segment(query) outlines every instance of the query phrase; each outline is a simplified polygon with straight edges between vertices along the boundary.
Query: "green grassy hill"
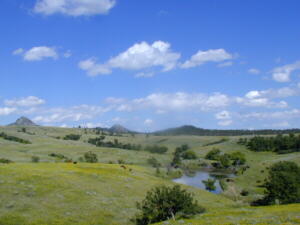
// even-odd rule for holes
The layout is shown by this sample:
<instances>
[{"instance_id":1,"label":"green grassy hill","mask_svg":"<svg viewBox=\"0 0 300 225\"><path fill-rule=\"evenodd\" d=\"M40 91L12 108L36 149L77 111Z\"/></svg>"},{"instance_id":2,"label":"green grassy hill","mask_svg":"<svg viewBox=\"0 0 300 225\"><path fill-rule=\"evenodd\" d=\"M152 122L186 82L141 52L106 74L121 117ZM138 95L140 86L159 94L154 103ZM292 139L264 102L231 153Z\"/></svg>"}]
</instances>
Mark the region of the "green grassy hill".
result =
<instances>
[{"instance_id":1,"label":"green grassy hill","mask_svg":"<svg viewBox=\"0 0 300 225\"><path fill-rule=\"evenodd\" d=\"M234 178L233 182L226 183L226 191L219 195L212 194L206 191L186 186L185 187L194 193L200 204L206 208L207 212L191 220L175 222L169 221L169 224L295 224L299 223L300 204L282 206L260 207L249 207L249 202L260 197L264 190L260 186L267 174L267 167L278 161L285 160L290 160L300 164L300 153L295 153L280 155L268 152L251 152L243 146L236 144L239 137L230 137L224 142L217 144L209 144L220 140L224 137L212 136L154 136L124 134L120 136L106 136L106 141L116 139L120 142L147 145L166 145L170 150L164 154L154 154L144 151L139 151L97 147L86 142L90 137L98 137L93 130L45 127L26 127L26 133L22 132L20 127L0 127L0 131L29 141L33 144L22 144L0 138L0 158L6 158L12 160L13 164L0 164L0 225L49 225L81 224L85 225L108 224L130 224L129 220L136 212L135 203L143 199L147 191L156 185L165 184L170 185L174 184L170 179L157 177L153 168L147 162L147 158L154 157L161 163L163 167L170 163L175 148L183 144L188 144L200 159L183 162L192 165L197 165L201 162L208 162L204 158L205 154L216 146L223 152L241 151L246 155L247 163L250 167L245 173ZM59 159L48 155L52 153L62 154L76 161L88 151L92 151L97 154L100 163L94 164L80 163L76 164L66 163ZM78 134L82 135L79 141L62 140L66 134ZM121 168L117 161L121 159L125 160L126 166L132 170ZM37 156L41 159L39 163L31 163L31 156ZM244 197L240 195L241 190L249 190L249 195Z\"/></svg>"}]
</instances>

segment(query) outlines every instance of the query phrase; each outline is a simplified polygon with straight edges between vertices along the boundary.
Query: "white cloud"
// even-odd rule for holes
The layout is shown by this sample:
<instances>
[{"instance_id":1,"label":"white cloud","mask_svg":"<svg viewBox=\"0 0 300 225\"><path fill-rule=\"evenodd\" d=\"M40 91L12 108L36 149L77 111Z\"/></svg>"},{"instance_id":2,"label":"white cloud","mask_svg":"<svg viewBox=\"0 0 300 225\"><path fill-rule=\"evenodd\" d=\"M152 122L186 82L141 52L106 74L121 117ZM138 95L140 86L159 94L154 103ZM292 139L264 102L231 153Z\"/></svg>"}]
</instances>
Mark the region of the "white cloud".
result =
<instances>
[{"instance_id":1,"label":"white cloud","mask_svg":"<svg viewBox=\"0 0 300 225\"><path fill-rule=\"evenodd\" d=\"M151 44L146 43L148 42L143 42L135 44L129 48L125 51L114 57L105 63L96 63L95 59L91 58L80 62L79 67L83 70L87 70L88 74L94 76L104 74L110 74L114 68L129 70L140 70L155 67L162 67L164 71L168 71L176 67L178 59L180 58L180 54L174 52L170 49L171 45L169 43L161 41L156 41Z\"/></svg>"},{"instance_id":2,"label":"white cloud","mask_svg":"<svg viewBox=\"0 0 300 225\"><path fill-rule=\"evenodd\" d=\"M229 112L225 110L220 112L216 114L215 115L216 119L221 120L227 120L231 118L231 116Z\"/></svg>"},{"instance_id":3,"label":"white cloud","mask_svg":"<svg viewBox=\"0 0 300 225\"><path fill-rule=\"evenodd\" d=\"M33 120L34 121L38 123L58 123L70 121L72 122L76 122L89 119L93 119L93 118L102 114L109 111L110 107L106 108L100 106L84 105L78 105L80 106L75 106L68 108L54 108L43 111L45 112L40 112L41 115L36 116Z\"/></svg>"},{"instance_id":4,"label":"white cloud","mask_svg":"<svg viewBox=\"0 0 300 225\"><path fill-rule=\"evenodd\" d=\"M67 15L72 16L90 16L100 14L107 14L115 5L116 1L114 0L38 0L35 5L34 10L34 12L39 13L46 15L50 15L58 13Z\"/></svg>"},{"instance_id":5,"label":"white cloud","mask_svg":"<svg viewBox=\"0 0 300 225\"><path fill-rule=\"evenodd\" d=\"M30 97L26 97L17 99L5 100L4 103L5 105L10 106L27 107L37 106L40 105L45 104L45 100L39 98L34 96L28 96Z\"/></svg>"},{"instance_id":6,"label":"white cloud","mask_svg":"<svg viewBox=\"0 0 300 225\"><path fill-rule=\"evenodd\" d=\"M213 49L211 50L203 51L199 51L188 60L181 65L182 68L189 68L199 66L206 63L211 62L221 62L227 60L229 60L233 58L233 55L227 52L223 49Z\"/></svg>"},{"instance_id":7,"label":"white cloud","mask_svg":"<svg viewBox=\"0 0 300 225\"><path fill-rule=\"evenodd\" d=\"M17 108L5 107L1 108L0 109L0 116L6 116L11 114L17 111Z\"/></svg>"},{"instance_id":8,"label":"white cloud","mask_svg":"<svg viewBox=\"0 0 300 225\"><path fill-rule=\"evenodd\" d=\"M232 124L234 122L231 120L221 120L223 121L219 121L218 124L218 125L223 126L228 126Z\"/></svg>"},{"instance_id":9,"label":"white cloud","mask_svg":"<svg viewBox=\"0 0 300 225\"><path fill-rule=\"evenodd\" d=\"M154 121L151 119L146 119L144 122L145 125L150 126L152 125Z\"/></svg>"},{"instance_id":10,"label":"white cloud","mask_svg":"<svg viewBox=\"0 0 300 225\"><path fill-rule=\"evenodd\" d=\"M290 122L284 121L281 122L272 124L273 127L280 128L284 128L292 126L288 123Z\"/></svg>"},{"instance_id":11,"label":"white cloud","mask_svg":"<svg viewBox=\"0 0 300 225\"><path fill-rule=\"evenodd\" d=\"M146 78L153 77L155 74L152 72L142 72L138 73L134 76L137 78Z\"/></svg>"},{"instance_id":12,"label":"white cloud","mask_svg":"<svg viewBox=\"0 0 300 225\"><path fill-rule=\"evenodd\" d=\"M300 69L300 61L297 61L297 62L280 67L275 68L272 72L273 78L275 81L280 82L289 82L290 80L290 76L293 71L298 70Z\"/></svg>"},{"instance_id":13,"label":"white cloud","mask_svg":"<svg viewBox=\"0 0 300 225\"><path fill-rule=\"evenodd\" d=\"M283 120L294 118L300 118L300 110L298 109L294 109L290 110L273 112L257 112L245 114L240 115L241 118L245 118L248 119L248 118L265 120L266 119L285 119Z\"/></svg>"},{"instance_id":14,"label":"white cloud","mask_svg":"<svg viewBox=\"0 0 300 225\"><path fill-rule=\"evenodd\" d=\"M260 74L262 72L260 70L253 68L252 68L248 70L248 73L256 75Z\"/></svg>"},{"instance_id":15,"label":"white cloud","mask_svg":"<svg viewBox=\"0 0 300 225\"><path fill-rule=\"evenodd\" d=\"M96 59L91 58L80 62L79 63L79 68L83 70L87 71L87 72L89 76L106 75L111 73L112 72L110 68L106 65L102 64L97 64L95 60Z\"/></svg>"},{"instance_id":16,"label":"white cloud","mask_svg":"<svg viewBox=\"0 0 300 225\"><path fill-rule=\"evenodd\" d=\"M267 98L245 98L237 97L236 100L237 103L245 106L252 107L259 107L276 108L286 108L288 105L289 104L285 101L281 101L277 102L271 101Z\"/></svg>"},{"instance_id":17,"label":"white cloud","mask_svg":"<svg viewBox=\"0 0 300 225\"><path fill-rule=\"evenodd\" d=\"M217 67L228 67L233 65L233 62L231 61L227 61L229 62L225 62L217 65L219 66Z\"/></svg>"},{"instance_id":18,"label":"white cloud","mask_svg":"<svg viewBox=\"0 0 300 225\"><path fill-rule=\"evenodd\" d=\"M19 55L23 53L24 51L24 49L23 48L19 48L19 49L14 50L12 54L15 55Z\"/></svg>"},{"instance_id":19,"label":"white cloud","mask_svg":"<svg viewBox=\"0 0 300 225\"><path fill-rule=\"evenodd\" d=\"M225 107L229 105L230 101L229 97L225 95L220 93L216 93L209 95L198 93L193 94L182 92L178 92L174 93L154 93L147 96L143 98L139 98L127 101L122 101L119 105L113 104L118 111L130 111L149 108L153 109L158 113L164 113L168 111L190 111L188 110L205 111Z\"/></svg>"},{"instance_id":20,"label":"white cloud","mask_svg":"<svg viewBox=\"0 0 300 225\"><path fill-rule=\"evenodd\" d=\"M13 54L14 55L22 55L25 61L39 61L44 59L47 58L57 59L58 57L58 53L57 53L55 48L51 47L44 46L40 46L38 47L34 47L29 50L25 51L24 49L20 48L14 51Z\"/></svg>"}]
</instances>

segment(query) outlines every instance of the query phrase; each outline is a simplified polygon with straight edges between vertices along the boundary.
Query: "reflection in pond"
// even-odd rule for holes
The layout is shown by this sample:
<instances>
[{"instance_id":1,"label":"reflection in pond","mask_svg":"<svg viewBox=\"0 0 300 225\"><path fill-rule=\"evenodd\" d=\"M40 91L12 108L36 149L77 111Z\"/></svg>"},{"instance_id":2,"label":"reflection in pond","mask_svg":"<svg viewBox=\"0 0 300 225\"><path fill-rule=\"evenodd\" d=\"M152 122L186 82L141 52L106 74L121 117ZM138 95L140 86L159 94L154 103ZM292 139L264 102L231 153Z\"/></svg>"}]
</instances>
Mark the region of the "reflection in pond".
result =
<instances>
[{"instance_id":1,"label":"reflection in pond","mask_svg":"<svg viewBox=\"0 0 300 225\"><path fill-rule=\"evenodd\" d=\"M197 171L194 176L190 176L184 175L180 178L174 179L173 181L177 183L188 185L202 189L206 190L206 186L205 185L202 181L206 181L209 179L214 179L216 180L215 185L216 189L210 192L217 194L221 193L223 191L220 185L220 184L219 180L224 178L233 177L233 175L232 174L228 174L211 172L201 171Z\"/></svg>"}]
</instances>

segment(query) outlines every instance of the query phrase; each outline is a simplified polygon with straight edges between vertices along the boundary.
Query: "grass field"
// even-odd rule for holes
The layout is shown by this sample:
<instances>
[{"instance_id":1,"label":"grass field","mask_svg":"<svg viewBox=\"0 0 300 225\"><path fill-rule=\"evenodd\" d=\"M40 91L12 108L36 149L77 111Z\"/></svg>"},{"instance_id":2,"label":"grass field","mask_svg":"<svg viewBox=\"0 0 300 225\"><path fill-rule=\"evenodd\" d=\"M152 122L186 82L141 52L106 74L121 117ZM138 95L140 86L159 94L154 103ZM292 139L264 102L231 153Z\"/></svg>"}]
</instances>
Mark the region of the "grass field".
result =
<instances>
[{"instance_id":1,"label":"grass field","mask_svg":"<svg viewBox=\"0 0 300 225\"><path fill-rule=\"evenodd\" d=\"M28 133L18 132L21 128L15 127L0 127L1 132L31 141L33 144L21 144L0 138L0 158L6 158L15 162L11 164L0 164L0 225L49 225L81 224L85 225L108 224L130 224L129 220L136 212L135 203L143 199L150 188L160 184L173 185L172 181L155 176L155 170L147 163L147 159L153 156L164 166L171 162L173 150L182 144L188 144L196 152L199 159L191 162L197 163L204 160L205 154L214 147L218 147L222 152L242 151L246 156L247 163L250 167L245 173L234 178L234 182L228 183L226 191L219 195L212 194L206 191L186 186L185 187L194 193L199 203L207 209L206 213L198 216L191 220L174 222L169 220L168 224L300 224L300 204L282 206L260 207L249 207L248 203L262 195L264 190L259 186L267 175L267 168L275 162L283 160L290 160L300 164L300 153L295 153L280 155L273 153L260 153L248 151L245 147L235 143L239 137L229 137L228 141L219 144L204 146L207 144L222 139L222 137L170 136L123 135L123 137L107 136L106 140L118 139L121 143L132 143L144 145L166 145L170 150L165 154L153 154L149 152L96 147L87 143L88 138L98 136L88 130L78 129L43 127L31 127L26 129ZM92 151L97 154L100 163L94 164L80 163L76 164L64 163L60 160L49 156L50 153L60 153L76 161L87 151ZM79 141L68 141L56 138L72 133L83 135ZM111 162L116 163L120 159L125 160L126 166L132 170L120 168L120 164L107 164ZM31 156L37 156L41 159L39 163L31 163ZM240 194L241 189L249 191L249 195L243 198Z\"/></svg>"}]
</instances>

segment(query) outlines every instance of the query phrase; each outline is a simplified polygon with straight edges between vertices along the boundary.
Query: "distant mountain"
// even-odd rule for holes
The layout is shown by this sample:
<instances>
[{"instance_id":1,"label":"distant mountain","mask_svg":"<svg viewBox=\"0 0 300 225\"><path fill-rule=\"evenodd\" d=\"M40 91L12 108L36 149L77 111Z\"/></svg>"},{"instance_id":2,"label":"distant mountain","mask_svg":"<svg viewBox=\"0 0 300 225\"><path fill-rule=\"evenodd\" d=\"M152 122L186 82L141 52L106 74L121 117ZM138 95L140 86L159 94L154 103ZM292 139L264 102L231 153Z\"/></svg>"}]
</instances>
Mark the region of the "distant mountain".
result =
<instances>
[{"instance_id":1,"label":"distant mountain","mask_svg":"<svg viewBox=\"0 0 300 225\"><path fill-rule=\"evenodd\" d=\"M276 134L300 133L300 129L296 129L276 130L269 129L259 130L226 130L208 129L198 128L194 126L190 125L184 125L184 126L153 132L154 135L164 136L179 135L189 135L210 136L229 136L250 135L257 135Z\"/></svg>"},{"instance_id":2,"label":"distant mountain","mask_svg":"<svg viewBox=\"0 0 300 225\"><path fill-rule=\"evenodd\" d=\"M110 128L107 130L114 133L131 133L131 131L121 125L117 124L115 125L114 125Z\"/></svg>"},{"instance_id":3,"label":"distant mountain","mask_svg":"<svg viewBox=\"0 0 300 225\"><path fill-rule=\"evenodd\" d=\"M8 125L9 126L39 126L33 122L29 119L25 117L20 117L20 118L16 120L17 121L13 123Z\"/></svg>"}]
</instances>

